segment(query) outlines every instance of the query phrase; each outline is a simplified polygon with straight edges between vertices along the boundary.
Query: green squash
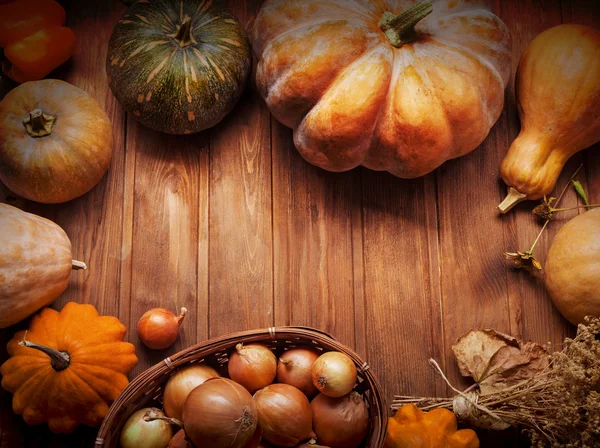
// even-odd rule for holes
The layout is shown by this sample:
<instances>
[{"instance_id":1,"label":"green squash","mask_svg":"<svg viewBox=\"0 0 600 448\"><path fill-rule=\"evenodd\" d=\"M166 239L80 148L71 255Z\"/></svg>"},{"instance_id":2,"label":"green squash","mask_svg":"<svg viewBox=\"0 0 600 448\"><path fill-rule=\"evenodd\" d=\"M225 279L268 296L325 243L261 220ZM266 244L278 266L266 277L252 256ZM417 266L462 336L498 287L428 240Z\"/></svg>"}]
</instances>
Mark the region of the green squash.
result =
<instances>
[{"instance_id":1,"label":"green squash","mask_svg":"<svg viewBox=\"0 0 600 448\"><path fill-rule=\"evenodd\" d=\"M132 113L141 123L150 128L171 134L188 134L198 132L216 125L229 113L243 92L251 67L251 51L247 36L236 18L227 10L210 0L141 0L129 7L114 29L110 39L107 57L107 73L110 87L119 102L127 112Z\"/></svg>"}]
</instances>

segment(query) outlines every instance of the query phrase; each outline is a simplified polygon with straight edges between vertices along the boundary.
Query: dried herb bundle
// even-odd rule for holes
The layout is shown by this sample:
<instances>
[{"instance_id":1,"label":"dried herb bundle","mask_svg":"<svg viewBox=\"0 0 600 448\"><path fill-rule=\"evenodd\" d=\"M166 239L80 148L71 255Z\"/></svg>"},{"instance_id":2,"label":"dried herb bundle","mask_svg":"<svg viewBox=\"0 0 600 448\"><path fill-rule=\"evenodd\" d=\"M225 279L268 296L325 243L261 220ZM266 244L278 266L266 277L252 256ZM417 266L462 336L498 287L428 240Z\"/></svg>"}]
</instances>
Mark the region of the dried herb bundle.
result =
<instances>
[{"instance_id":1,"label":"dried herb bundle","mask_svg":"<svg viewBox=\"0 0 600 448\"><path fill-rule=\"evenodd\" d=\"M462 374L473 377L476 383L465 391L459 391L450 384L435 360L429 360L457 395L453 398L421 398L397 396L391 406L396 409L405 404L412 403L425 410L441 407L451 409L459 418L477 427L502 430L511 426L520 427L527 431L534 447L589 448L600 446L600 318L587 318L585 324L579 325L576 337L565 339L562 351L548 355L540 345L529 342L525 343L492 330L472 331L463 336L453 348Z\"/></svg>"}]
</instances>

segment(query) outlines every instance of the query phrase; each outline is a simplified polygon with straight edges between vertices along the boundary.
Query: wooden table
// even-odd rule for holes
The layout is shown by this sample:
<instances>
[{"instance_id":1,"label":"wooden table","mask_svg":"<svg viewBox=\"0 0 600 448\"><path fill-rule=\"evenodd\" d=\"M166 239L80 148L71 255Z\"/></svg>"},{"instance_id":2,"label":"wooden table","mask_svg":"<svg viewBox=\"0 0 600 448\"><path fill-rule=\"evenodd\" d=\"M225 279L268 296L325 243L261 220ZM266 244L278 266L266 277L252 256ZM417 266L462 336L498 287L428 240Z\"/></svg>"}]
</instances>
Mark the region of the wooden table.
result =
<instances>
[{"instance_id":1,"label":"wooden table","mask_svg":"<svg viewBox=\"0 0 600 448\"><path fill-rule=\"evenodd\" d=\"M540 281L508 267L502 251L528 249L540 228L530 213L533 203L525 203L505 217L495 211L506 191L498 176L498 165L519 128L512 84L507 90L505 111L482 146L466 157L451 161L430 175L414 180L399 180L387 174L358 169L342 174L327 173L304 162L292 145L291 131L274 120L252 85L232 114L214 129L194 136L171 137L145 129L123 111L107 87L104 64L110 31L125 8L116 0L72 1L67 4L68 20L78 37L77 54L58 75L91 93L105 108L114 124L114 158L109 173L91 193L64 205L47 206L21 201L4 189L1 199L57 221L70 236L76 258L86 261L90 270L73 274L70 287L53 305L60 309L68 300L95 304L101 313L118 316L130 330L125 338L135 344L140 361L131 377L173 353L205 339L236 331L279 325L308 325L330 332L367 359L380 379L390 400L394 393L426 395L450 393L427 361L436 358L454 384L462 386L450 347L457 338L472 327L488 327L556 347L573 330L554 309ZM495 0L494 10L513 31L513 70L527 44L539 32L564 21L600 25L598 0ZM29 428L10 409L10 395L0 391L0 447L91 447L97 429L80 428L71 436L52 436L45 427ZM161 353L145 349L135 336L135 324L143 312L158 305L175 311L184 305L190 310L177 344ZM598 145L570 160L558 185L562 185L583 161L580 177L595 204L600 202L600 153ZM515 431L502 434L482 434L483 446L528 446ZM230 8L244 24L256 16L261 0L229 1ZM543 260L556 229L577 212L563 213L542 238L535 253ZM2 360L6 357L4 346L16 328L2 331ZM576 205L577 198L570 190L562 205Z\"/></svg>"}]
</instances>

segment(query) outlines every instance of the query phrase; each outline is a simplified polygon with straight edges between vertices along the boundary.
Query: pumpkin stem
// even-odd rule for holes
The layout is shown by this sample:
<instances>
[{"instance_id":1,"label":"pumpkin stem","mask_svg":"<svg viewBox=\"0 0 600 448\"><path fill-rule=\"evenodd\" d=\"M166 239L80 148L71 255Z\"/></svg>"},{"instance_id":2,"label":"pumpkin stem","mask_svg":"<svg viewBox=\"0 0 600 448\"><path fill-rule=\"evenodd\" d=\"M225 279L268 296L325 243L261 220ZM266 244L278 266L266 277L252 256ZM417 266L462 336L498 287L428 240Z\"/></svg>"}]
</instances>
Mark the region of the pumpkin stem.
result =
<instances>
[{"instance_id":1,"label":"pumpkin stem","mask_svg":"<svg viewBox=\"0 0 600 448\"><path fill-rule=\"evenodd\" d=\"M180 48L184 48L190 45L197 43L192 34L192 21L191 17L186 15L183 20L177 32L174 36L174 38L177 42L179 44Z\"/></svg>"},{"instance_id":2,"label":"pumpkin stem","mask_svg":"<svg viewBox=\"0 0 600 448\"><path fill-rule=\"evenodd\" d=\"M521 193L513 187L509 187L508 193L506 197L498 207L499 211L503 214L505 214L513 208L513 207L527 198L527 195Z\"/></svg>"},{"instance_id":3,"label":"pumpkin stem","mask_svg":"<svg viewBox=\"0 0 600 448\"><path fill-rule=\"evenodd\" d=\"M31 137L36 138L44 137L50 135L52 132L56 117L46 114L40 109L35 109L29 113L29 114L22 122L28 133Z\"/></svg>"},{"instance_id":4,"label":"pumpkin stem","mask_svg":"<svg viewBox=\"0 0 600 448\"><path fill-rule=\"evenodd\" d=\"M72 260L72 269L75 270L86 270L87 268L87 267L86 263L76 260Z\"/></svg>"},{"instance_id":5,"label":"pumpkin stem","mask_svg":"<svg viewBox=\"0 0 600 448\"><path fill-rule=\"evenodd\" d=\"M69 367L70 363L70 355L66 352L57 350L41 345L25 340L27 333L26 331L23 340L19 342L19 346L31 348L38 350L44 353L50 357L52 367L58 372L62 371Z\"/></svg>"},{"instance_id":6,"label":"pumpkin stem","mask_svg":"<svg viewBox=\"0 0 600 448\"><path fill-rule=\"evenodd\" d=\"M394 47L399 48L405 44L415 41L418 37L415 28L416 24L427 16L432 13L433 9L432 2L427 0L417 3L398 15L397 16L390 12L385 12L379 24L380 29L384 32Z\"/></svg>"}]
</instances>

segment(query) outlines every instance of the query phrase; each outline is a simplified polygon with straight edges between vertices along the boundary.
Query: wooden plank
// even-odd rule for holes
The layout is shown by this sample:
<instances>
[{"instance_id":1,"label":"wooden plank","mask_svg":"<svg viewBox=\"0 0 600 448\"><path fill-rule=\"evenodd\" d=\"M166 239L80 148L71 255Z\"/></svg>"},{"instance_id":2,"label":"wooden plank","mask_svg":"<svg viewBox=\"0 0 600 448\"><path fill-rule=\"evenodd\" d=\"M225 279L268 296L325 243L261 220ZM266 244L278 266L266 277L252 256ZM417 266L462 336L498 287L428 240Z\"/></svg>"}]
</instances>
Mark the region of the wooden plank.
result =
<instances>
[{"instance_id":1,"label":"wooden plank","mask_svg":"<svg viewBox=\"0 0 600 448\"><path fill-rule=\"evenodd\" d=\"M272 125L273 189L273 225L275 325L299 325L315 327L328 332L345 344L355 347L355 308L354 277L363 277L362 269L353 269L354 257L362 261L362 243L356 248L353 242L353 231L357 225L360 236L360 209L361 205L360 175L358 171L347 173L329 173L305 162L293 146L292 131L273 119ZM364 302L363 293L359 291L359 303ZM356 318L360 321L365 317L361 314Z\"/></svg>"},{"instance_id":2,"label":"wooden plank","mask_svg":"<svg viewBox=\"0 0 600 448\"><path fill-rule=\"evenodd\" d=\"M387 399L395 394L420 394L426 396L430 394L442 394L445 390L428 363L428 358L443 359L443 336L439 297L438 240L435 198L435 179L433 175L410 181L395 178L388 174L363 170L363 208L366 330L368 359L384 386Z\"/></svg>"},{"instance_id":3,"label":"wooden plank","mask_svg":"<svg viewBox=\"0 0 600 448\"><path fill-rule=\"evenodd\" d=\"M177 314L182 307L186 307L189 315L183 322L178 341L171 347L162 351L149 350L134 337L140 361L134 372L134 376L167 356L195 343L197 327L198 253L199 216L200 204L199 195L204 194L199 183L201 171L207 169L206 163L201 163L208 145L206 134L187 136L172 136L161 134L143 127L131 118L128 123L127 142L128 151L136 151L133 227L131 254L131 313L129 325L132 334L141 315L149 309L157 307L166 308Z\"/></svg>"},{"instance_id":4,"label":"wooden plank","mask_svg":"<svg viewBox=\"0 0 600 448\"><path fill-rule=\"evenodd\" d=\"M551 342L556 346L561 343L566 335L570 333L570 327L554 308L545 289L541 275L535 278L524 271L517 272L510 267L506 275L511 316L510 328L513 335L541 343ZM513 76L523 53L531 40L542 31L561 23L561 6L559 0L549 2L529 1L517 3L511 2L499 2L499 11L502 18L511 30L513 38ZM503 251L529 250L541 228L541 224L530 212L538 202L526 201L518 206L506 216L501 218L504 228L505 245ZM517 135L520 128L517 111L514 84L512 80L507 91L504 119L501 125L506 127L507 139L504 144L498 145L498 157L503 158L510 144ZM562 213L554 224L549 226L537 245L535 251L536 257L543 263L551 241L562 221L577 215L576 211ZM581 162L581 157L576 157L566 165L557 185L559 190L565 184ZM577 200L571 188L560 206L574 206Z\"/></svg>"},{"instance_id":5,"label":"wooden plank","mask_svg":"<svg viewBox=\"0 0 600 448\"><path fill-rule=\"evenodd\" d=\"M270 151L270 119L268 111L251 81L235 110L211 131L210 154L209 245L210 299L209 309L210 337L241 330L273 326L272 238L271 156ZM261 2L257 1L236 2L232 0L228 6L244 26L255 17Z\"/></svg>"}]
</instances>

